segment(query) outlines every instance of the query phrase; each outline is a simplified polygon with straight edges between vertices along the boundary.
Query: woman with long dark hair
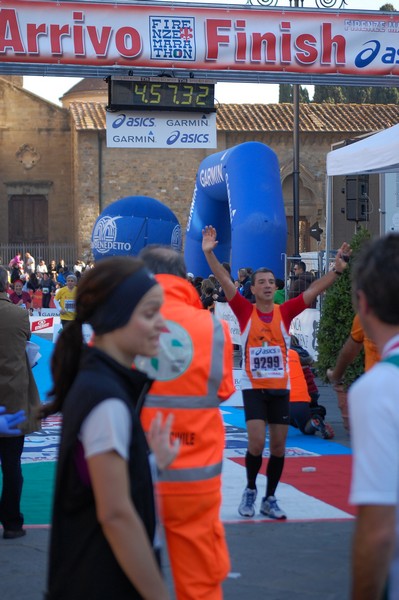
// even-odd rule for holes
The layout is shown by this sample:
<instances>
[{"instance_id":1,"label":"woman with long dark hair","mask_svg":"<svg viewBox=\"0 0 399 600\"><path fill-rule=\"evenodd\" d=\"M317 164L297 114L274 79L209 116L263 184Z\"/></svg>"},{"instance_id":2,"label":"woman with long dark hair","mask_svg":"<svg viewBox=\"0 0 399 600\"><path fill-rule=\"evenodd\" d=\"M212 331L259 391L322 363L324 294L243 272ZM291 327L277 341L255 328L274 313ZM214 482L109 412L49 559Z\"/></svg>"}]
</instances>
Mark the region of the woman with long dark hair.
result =
<instances>
[{"instance_id":1,"label":"woman with long dark hair","mask_svg":"<svg viewBox=\"0 0 399 600\"><path fill-rule=\"evenodd\" d=\"M61 332L52 358L53 390L51 403L42 406L41 417L62 411L63 420L53 512L47 600L130 599L166 600L169 596L159 569L154 501L148 446L140 424L139 414L145 393L151 383L145 374L130 367L136 354L152 357L158 353L159 336L165 325L159 311L163 300L162 289L140 260L126 257L114 257L102 260L81 277L78 287L76 301L76 319ZM170 446L170 419L162 427L159 416L153 423L149 438L155 453L158 467L165 468L177 454L177 445ZM95 335L89 347L83 344L82 323L90 323Z\"/></svg>"}]
</instances>

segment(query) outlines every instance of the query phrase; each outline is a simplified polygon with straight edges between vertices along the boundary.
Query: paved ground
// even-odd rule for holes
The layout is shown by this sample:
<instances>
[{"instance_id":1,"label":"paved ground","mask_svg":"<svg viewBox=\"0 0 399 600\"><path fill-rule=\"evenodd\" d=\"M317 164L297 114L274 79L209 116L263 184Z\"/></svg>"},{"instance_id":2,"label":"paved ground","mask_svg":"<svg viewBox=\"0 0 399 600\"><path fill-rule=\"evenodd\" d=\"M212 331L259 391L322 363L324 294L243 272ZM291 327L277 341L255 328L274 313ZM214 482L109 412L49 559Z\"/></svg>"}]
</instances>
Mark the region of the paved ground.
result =
<instances>
[{"instance_id":1,"label":"paved ground","mask_svg":"<svg viewBox=\"0 0 399 600\"><path fill-rule=\"evenodd\" d=\"M344 600L348 598L349 581L350 541L354 523L352 520L315 522L308 522L272 522L254 523L246 522L226 525L227 538L230 550L232 566L230 575L224 584L224 600ZM27 537L14 541L0 539L0 600L38 600L43 598L49 530L41 528L29 528ZM328 420L334 427L337 441L346 446L350 445L349 435L343 428L335 396L330 387L319 383L321 395L320 402L327 406ZM170 571L166 564L166 578L170 582Z\"/></svg>"}]
</instances>

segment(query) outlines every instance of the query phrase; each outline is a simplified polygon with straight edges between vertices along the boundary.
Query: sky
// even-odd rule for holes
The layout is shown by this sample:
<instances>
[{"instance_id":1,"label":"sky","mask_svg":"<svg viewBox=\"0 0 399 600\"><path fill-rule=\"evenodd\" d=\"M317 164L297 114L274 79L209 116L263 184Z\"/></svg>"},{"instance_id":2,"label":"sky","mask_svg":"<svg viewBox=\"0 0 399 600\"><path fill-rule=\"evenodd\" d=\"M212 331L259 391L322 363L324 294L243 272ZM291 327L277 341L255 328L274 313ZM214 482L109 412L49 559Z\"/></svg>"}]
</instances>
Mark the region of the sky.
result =
<instances>
[{"instance_id":1,"label":"sky","mask_svg":"<svg viewBox=\"0 0 399 600\"><path fill-rule=\"evenodd\" d=\"M278 103L279 86L271 84L260 84L216 83L215 97L219 103ZM59 98L77 83L81 78L63 77L24 77L24 87L30 91L56 104L61 105ZM346 0L346 9L353 10L377 10L385 3L389 2L399 11L399 0ZM245 0L218 0L218 4L245 4ZM316 8L315 0L303 0L304 8ZM290 5L289 0L277 0L278 8ZM324 3L328 6L332 5L332 0L317 0ZM339 7L340 0L336 1L335 9ZM309 92L311 97L313 88L309 86ZM213 2L216 0L201 0L205 2ZM256 5L256 0L252 2Z\"/></svg>"}]
</instances>

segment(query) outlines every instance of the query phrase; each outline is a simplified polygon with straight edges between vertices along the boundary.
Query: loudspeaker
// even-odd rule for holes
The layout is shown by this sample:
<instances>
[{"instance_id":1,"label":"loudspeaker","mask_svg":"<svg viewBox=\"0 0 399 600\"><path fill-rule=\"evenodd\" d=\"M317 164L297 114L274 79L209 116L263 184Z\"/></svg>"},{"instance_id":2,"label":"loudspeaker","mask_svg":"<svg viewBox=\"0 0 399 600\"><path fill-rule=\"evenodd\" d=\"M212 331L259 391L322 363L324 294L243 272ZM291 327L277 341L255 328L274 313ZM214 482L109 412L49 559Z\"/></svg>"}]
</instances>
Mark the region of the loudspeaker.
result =
<instances>
[{"instance_id":1,"label":"loudspeaker","mask_svg":"<svg viewBox=\"0 0 399 600\"><path fill-rule=\"evenodd\" d=\"M346 177L346 219L350 221L368 221L369 209L369 200L368 196L369 186L369 175L359 175L357 176L350 176Z\"/></svg>"}]
</instances>

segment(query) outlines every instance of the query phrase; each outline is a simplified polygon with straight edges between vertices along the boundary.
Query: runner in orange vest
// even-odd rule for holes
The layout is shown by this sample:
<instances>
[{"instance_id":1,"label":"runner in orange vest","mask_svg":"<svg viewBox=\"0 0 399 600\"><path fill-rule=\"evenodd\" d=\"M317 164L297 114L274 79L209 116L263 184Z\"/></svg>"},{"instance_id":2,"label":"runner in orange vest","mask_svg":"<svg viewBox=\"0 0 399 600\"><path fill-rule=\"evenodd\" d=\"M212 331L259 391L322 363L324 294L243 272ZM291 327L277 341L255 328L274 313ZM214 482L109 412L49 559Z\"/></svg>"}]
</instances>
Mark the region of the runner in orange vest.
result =
<instances>
[{"instance_id":1,"label":"runner in orange vest","mask_svg":"<svg viewBox=\"0 0 399 600\"><path fill-rule=\"evenodd\" d=\"M224 530L219 516L221 503L221 473L225 435L219 404L230 397L235 391L233 379L233 350L227 323L217 320L210 312L203 309L198 293L191 283L186 280L186 271L183 256L169 247L147 246L139 255L164 289L164 302L162 312L168 331L161 335L161 351L156 359L138 361L137 366L155 380L147 396L141 415L144 430L148 432L149 424L157 412L174 415L172 436L181 440L179 453L172 466L160 474L158 485L161 514L165 532L177 600L219 600L223 597L221 584L227 575L230 565Z\"/></svg>"},{"instance_id":2,"label":"runner in orange vest","mask_svg":"<svg viewBox=\"0 0 399 600\"><path fill-rule=\"evenodd\" d=\"M289 329L291 320L305 309L310 306L317 296L333 284L347 266L347 259L351 252L349 245L344 243L336 254L334 269L315 281L303 292L280 305L274 304L274 295L277 288L274 274L269 268L260 268L251 275L251 290L255 298L255 306L240 294L214 253L218 242L215 228L207 225L203 230L202 248L209 266L224 290L227 299L239 322L243 353L243 362L241 383L248 438L248 447L246 458L247 484L242 496L238 511L241 516L252 518L255 514L255 503L257 495L256 479L262 464L262 458L266 437L266 425L269 429L270 455L266 468L267 482L266 493L261 502L260 512L267 517L275 519L285 519L286 515L279 506L275 496L275 492L283 471L285 455L286 438L289 424L289 387L287 350L290 344Z\"/></svg>"}]
</instances>

